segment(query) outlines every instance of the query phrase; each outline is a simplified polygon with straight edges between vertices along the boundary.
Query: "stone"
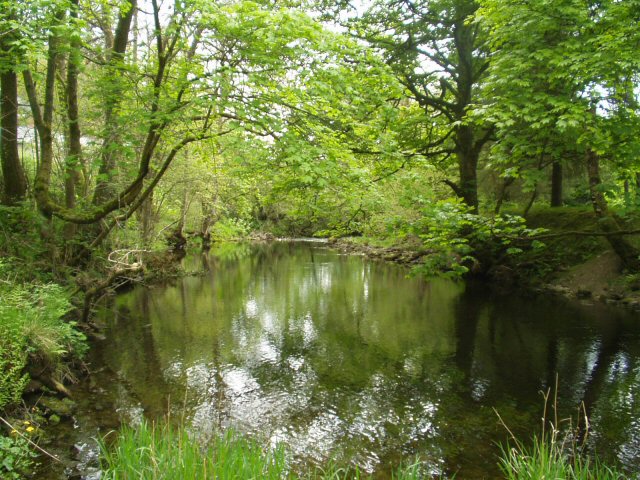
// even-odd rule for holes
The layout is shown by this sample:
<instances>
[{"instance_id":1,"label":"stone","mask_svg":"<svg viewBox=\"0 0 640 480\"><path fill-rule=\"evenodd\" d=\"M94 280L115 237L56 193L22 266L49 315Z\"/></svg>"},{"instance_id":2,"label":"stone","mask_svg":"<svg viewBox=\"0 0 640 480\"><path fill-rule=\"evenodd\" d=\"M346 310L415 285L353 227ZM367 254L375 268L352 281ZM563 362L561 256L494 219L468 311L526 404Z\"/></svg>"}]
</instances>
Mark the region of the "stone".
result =
<instances>
[{"instance_id":1,"label":"stone","mask_svg":"<svg viewBox=\"0 0 640 480\"><path fill-rule=\"evenodd\" d=\"M584 289L578 289L576 293L576 297L580 299L585 299L590 298L592 297L592 293L590 290Z\"/></svg>"},{"instance_id":2,"label":"stone","mask_svg":"<svg viewBox=\"0 0 640 480\"><path fill-rule=\"evenodd\" d=\"M77 406L71 399L67 398L59 399L57 397L47 396L46 397L42 397L39 403L41 407L43 407L62 418L72 416L75 411Z\"/></svg>"}]
</instances>

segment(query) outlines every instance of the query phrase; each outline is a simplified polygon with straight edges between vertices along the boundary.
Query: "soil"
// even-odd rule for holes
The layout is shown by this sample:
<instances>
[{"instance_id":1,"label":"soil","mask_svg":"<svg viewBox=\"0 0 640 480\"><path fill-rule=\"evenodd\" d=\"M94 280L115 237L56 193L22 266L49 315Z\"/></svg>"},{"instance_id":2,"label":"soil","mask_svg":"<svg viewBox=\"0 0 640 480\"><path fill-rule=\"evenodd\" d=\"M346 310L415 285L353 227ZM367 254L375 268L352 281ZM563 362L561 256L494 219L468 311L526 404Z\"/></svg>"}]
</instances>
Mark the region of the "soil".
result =
<instances>
[{"instance_id":1,"label":"soil","mask_svg":"<svg viewBox=\"0 0 640 480\"><path fill-rule=\"evenodd\" d=\"M554 283L556 285L565 287L574 292L581 292L579 295L587 297L590 296L597 298L608 294L613 284L622 274L622 265L618 256L612 251L607 251L593 258L562 273Z\"/></svg>"},{"instance_id":2,"label":"soil","mask_svg":"<svg viewBox=\"0 0 640 480\"><path fill-rule=\"evenodd\" d=\"M622 264L618 256L613 251L609 250L599 255L558 274L556 278L544 287L545 290L568 297L591 301L596 300L604 303L622 306L640 311L640 291L633 282L628 281L622 269Z\"/></svg>"}]
</instances>

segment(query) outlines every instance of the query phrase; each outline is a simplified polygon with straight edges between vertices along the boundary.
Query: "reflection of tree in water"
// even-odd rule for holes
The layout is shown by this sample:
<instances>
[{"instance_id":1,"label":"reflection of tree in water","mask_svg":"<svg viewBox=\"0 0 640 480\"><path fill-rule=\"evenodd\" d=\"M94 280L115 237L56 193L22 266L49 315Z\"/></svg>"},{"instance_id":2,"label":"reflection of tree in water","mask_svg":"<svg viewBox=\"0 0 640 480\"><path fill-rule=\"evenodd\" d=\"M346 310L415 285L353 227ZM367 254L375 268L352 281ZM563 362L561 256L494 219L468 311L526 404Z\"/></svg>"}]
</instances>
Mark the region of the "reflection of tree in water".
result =
<instances>
[{"instance_id":1,"label":"reflection of tree in water","mask_svg":"<svg viewBox=\"0 0 640 480\"><path fill-rule=\"evenodd\" d=\"M254 255L229 259L200 259L209 268L205 276L180 279L175 286L153 291L145 304L128 303L135 310L145 311L139 324L152 324L152 328L133 327L140 344L120 338L121 345L128 349L143 345L144 356L153 359L147 372L140 366L126 370L130 378L167 379L154 386L157 405L166 405L167 391L180 403L188 383L188 413L197 427L205 430L233 423L243 429L289 442L302 458L321 460L333 455L369 468L383 469L419 452L433 473L460 471L459 478L481 477L495 470L496 441L505 438L490 407L496 407L515 430L528 435L538 426L542 400L538 392L554 382L556 371L560 374L563 398L593 395L594 412L605 414L598 399L603 388L611 388L607 373L620 355L615 349L619 339L596 334L599 327L573 309L506 298L492 298L485 290L469 287L463 292L454 284L406 279L405 270L353 257L336 255L321 248L283 243L259 246ZM584 367L596 351L594 368Z\"/></svg>"}]
</instances>

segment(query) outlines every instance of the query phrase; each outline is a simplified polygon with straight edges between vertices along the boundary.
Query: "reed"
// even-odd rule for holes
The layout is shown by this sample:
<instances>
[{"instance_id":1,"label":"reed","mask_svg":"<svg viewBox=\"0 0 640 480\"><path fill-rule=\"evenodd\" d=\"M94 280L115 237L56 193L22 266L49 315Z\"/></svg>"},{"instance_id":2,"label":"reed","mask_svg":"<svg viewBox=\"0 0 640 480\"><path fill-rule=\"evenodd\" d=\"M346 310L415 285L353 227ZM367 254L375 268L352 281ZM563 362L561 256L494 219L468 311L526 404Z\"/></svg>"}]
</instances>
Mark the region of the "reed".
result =
<instances>
[{"instance_id":1,"label":"reed","mask_svg":"<svg viewBox=\"0 0 640 480\"><path fill-rule=\"evenodd\" d=\"M588 419L583 406L579 416L583 418L583 427L574 427L571 419L559 421L557 415L557 393L552 397L549 389L544 395L544 410L542 418L542 432L534 436L532 444L528 445L516 437L498 414L500 421L509 433L510 439L507 445L501 445L502 451L500 466L506 480L622 480L626 477L613 467L606 466L595 457L591 458L585 454L585 446L588 434ZM553 411L553 415L549 415L549 406ZM569 425L562 429L563 422ZM557 392L557 381L554 392Z\"/></svg>"}]
</instances>

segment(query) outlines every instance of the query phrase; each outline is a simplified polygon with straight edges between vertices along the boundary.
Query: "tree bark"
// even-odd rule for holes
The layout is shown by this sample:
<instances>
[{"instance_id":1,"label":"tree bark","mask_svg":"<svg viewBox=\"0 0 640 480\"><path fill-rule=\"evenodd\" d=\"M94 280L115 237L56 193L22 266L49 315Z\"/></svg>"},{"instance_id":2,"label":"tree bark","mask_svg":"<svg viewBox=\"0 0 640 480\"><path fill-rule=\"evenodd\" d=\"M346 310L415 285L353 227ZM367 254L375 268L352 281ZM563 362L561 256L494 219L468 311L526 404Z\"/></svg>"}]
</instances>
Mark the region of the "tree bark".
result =
<instances>
[{"instance_id":1,"label":"tree bark","mask_svg":"<svg viewBox=\"0 0 640 480\"><path fill-rule=\"evenodd\" d=\"M141 229L142 243L145 249L151 247L151 242L155 221L154 215L153 200L153 190L146 199L142 203L138 211Z\"/></svg>"},{"instance_id":2,"label":"tree bark","mask_svg":"<svg viewBox=\"0 0 640 480\"><path fill-rule=\"evenodd\" d=\"M86 177L83 173L83 163L81 139L81 131L79 121L78 90L78 80L80 57L80 43L78 38L74 36L70 43L70 51L67 69L67 80L65 97L66 101L68 126L68 137L69 141L67 159L65 164L66 172L65 184L66 188L67 208L74 208L78 188L82 191L82 195L86 194ZM78 17L79 0L72 0L71 17L75 19Z\"/></svg>"},{"instance_id":3,"label":"tree bark","mask_svg":"<svg viewBox=\"0 0 640 480\"><path fill-rule=\"evenodd\" d=\"M27 187L26 179L23 168L20 162L18 143L18 103L17 76L14 70L7 70L0 74L1 101L0 110L0 118L1 138L0 142L1 160L4 188L2 200L5 205L12 205L24 199L26 195Z\"/></svg>"},{"instance_id":4,"label":"tree bark","mask_svg":"<svg viewBox=\"0 0 640 480\"><path fill-rule=\"evenodd\" d=\"M40 137L40 163L37 170L34 183L34 193L39 209L46 218L51 218L54 208L50 196L50 188L53 163L53 139L52 126L54 109L56 72L58 65L58 53L60 41L58 35L55 31L49 34L48 42L47 63L45 82L45 90L44 107L41 111L34 82L29 69L23 72L24 81L35 125ZM63 19L64 13L60 12L55 16L59 22Z\"/></svg>"},{"instance_id":5,"label":"tree bark","mask_svg":"<svg viewBox=\"0 0 640 480\"><path fill-rule=\"evenodd\" d=\"M559 161L554 161L552 165L551 188L551 194L550 207L561 207L563 204L563 172L562 165Z\"/></svg>"},{"instance_id":6,"label":"tree bark","mask_svg":"<svg viewBox=\"0 0 640 480\"><path fill-rule=\"evenodd\" d=\"M602 184L599 171L599 157L597 153L591 149L586 150L586 164L589 181L589 185L593 209L595 214L599 221L598 223L602 232L610 234L606 236L607 240L616 254L620 257L625 268L633 272L640 271L640 252L620 235L616 235L621 229L614 216L610 213L607 201L602 189Z\"/></svg>"},{"instance_id":7,"label":"tree bark","mask_svg":"<svg viewBox=\"0 0 640 480\"><path fill-rule=\"evenodd\" d=\"M478 44L476 27L469 23L469 19L477 9L475 2L466 2L455 3L457 18L453 26L453 38L457 60L455 82L455 105L453 109L455 121L463 123L455 128L455 152L458 160L460 196L474 214L479 212L477 170L479 157L482 149L492 136L492 128L484 129L465 122L467 111L474 99L474 90L488 63L485 59L480 59L477 55Z\"/></svg>"},{"instance_id":8,"label":"tree bark","mask_svg":"<svg viewBox=\"0 0 640 480\"><path fill-rule=\"evenodd\" d=\"M537 198L538 194L538 187L537 183L536 183L532 192L530 199L525 208L523 212L522 216L526 218L530 210L533 206Z\"/></svg>"},{"instance_id":9,"label":"tree bark","mask_svg":"<svg viewBox=\"0 0 640 480\"><path fill-rule=\"evenodd\" d=\"M478 213L478 194L477 169L479 154L474 145L473 132L471 128L467 126L463 126L457 128L456 137L456 141L457 145L456 152L458 158L459 176L459 180L458 187L460 196L466 205L470 207L472 213Z\"/></svg>"}]
</instances>

